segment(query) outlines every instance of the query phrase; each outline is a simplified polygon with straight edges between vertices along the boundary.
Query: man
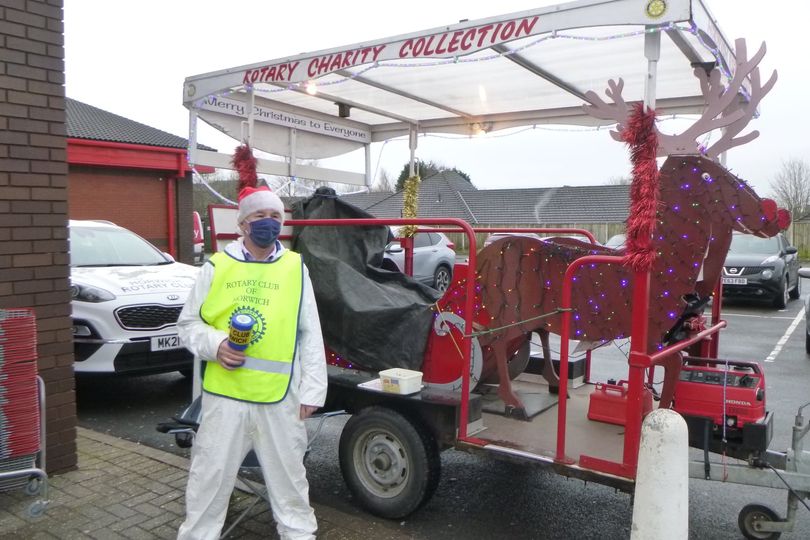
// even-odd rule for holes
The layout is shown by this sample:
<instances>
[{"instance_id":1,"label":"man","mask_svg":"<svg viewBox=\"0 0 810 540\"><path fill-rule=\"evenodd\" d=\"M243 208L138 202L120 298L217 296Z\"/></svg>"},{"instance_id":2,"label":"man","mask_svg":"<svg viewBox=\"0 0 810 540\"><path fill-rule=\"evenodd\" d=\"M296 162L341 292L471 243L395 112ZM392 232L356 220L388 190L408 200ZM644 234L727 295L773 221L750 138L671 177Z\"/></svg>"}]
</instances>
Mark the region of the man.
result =
<instances>
[{"instance_id":1,"label":"man","mask_svg":"<svg viewBox=\"0 0 810 540\"><path fill-rule=\"evenodd\" d=\"M279 535L283 539L312 539L318 526L308 498L308 485L303 459L308 439L303 421L325 402L327 384L325 355L316 303L308 272L298 254L284 248L277 239L285 218L282 200L266 187L246 187L240 192L237 221L242 237L215 255L203 267L178 320L178 333L184 345L203 361L204 369L201 423L195 441L186 495L186 519L178 531L178 539L216 539L220 535L239 467L247 453L253 448L261 465ZM229 323L235 314L246 314L256 320L247 349L240 351L229 345Z\"/></svg>"}]
</instances>

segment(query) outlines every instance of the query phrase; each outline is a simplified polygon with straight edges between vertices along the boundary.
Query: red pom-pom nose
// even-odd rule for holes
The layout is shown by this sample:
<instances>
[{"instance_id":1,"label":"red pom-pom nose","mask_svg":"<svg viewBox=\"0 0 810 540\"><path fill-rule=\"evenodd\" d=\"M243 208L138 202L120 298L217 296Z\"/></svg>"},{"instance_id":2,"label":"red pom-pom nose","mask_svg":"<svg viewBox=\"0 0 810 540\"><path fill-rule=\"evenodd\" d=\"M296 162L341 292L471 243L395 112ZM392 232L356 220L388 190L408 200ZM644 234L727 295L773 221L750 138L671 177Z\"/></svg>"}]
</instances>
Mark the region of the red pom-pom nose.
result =
<instances>
[{"instance_id":1,"label":"red pom-pom nose","mask_svg":"<svg viewBox=\"0 0 810 540\"><path fill-rule=\"evenodd\" d=\"M777 205L775 201L771 199L766 198L761 200L761 209L768 222L774 221L777 217Z\"/></svg>"},{"instance_id":2,"label":"red pom-pom nose","mask_svg":"<svg viewBox=\"0 0 810 540\"><path fill-rule=\"evenodd\" d=\"M780 229L785 230L790 226L792 219L789 211L785 209L779 209L777 218Z\"/></svg>"}]
</instances>

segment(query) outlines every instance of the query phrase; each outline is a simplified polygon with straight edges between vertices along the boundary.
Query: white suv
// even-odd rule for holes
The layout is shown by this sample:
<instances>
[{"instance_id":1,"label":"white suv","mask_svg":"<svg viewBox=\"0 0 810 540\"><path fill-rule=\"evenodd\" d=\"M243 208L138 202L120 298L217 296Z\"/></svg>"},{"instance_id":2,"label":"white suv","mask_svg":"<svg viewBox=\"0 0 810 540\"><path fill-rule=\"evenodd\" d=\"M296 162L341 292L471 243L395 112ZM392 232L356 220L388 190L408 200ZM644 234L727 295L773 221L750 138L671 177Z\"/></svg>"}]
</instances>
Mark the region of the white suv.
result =
<instances>
[{"instance_id":1,"label":"white suv","mask_svg":"<svg viewBox=\"0 0 810 540\"><path fill-rule=\"evenodd\" d=\"M422 231L414 234L413 261L413 277L417 280L442 292L448 289L451 282L455 260L455 246L442 232L429 231L422 227ZM404 272L405 262L404 250L397 239L386 246L382 268L394 271ZM398 237L402 229L401 225L391 227L393 236Z\"/></svg>"},{"instance_id":2,"label":"white suv","mask_svg":"<svg viewBox=\"0 0 810 540\"><path fill-rule=\"evenodd\" d=\"M176 331L176 321L198 272L195 267L178 262L133 232L109 222L70 220L69 225L72 309L75 367L75 372L138 373L157 373L177 370L187 375L192 367L192 354L180 346Z\"/></svg>"}]
</instances>

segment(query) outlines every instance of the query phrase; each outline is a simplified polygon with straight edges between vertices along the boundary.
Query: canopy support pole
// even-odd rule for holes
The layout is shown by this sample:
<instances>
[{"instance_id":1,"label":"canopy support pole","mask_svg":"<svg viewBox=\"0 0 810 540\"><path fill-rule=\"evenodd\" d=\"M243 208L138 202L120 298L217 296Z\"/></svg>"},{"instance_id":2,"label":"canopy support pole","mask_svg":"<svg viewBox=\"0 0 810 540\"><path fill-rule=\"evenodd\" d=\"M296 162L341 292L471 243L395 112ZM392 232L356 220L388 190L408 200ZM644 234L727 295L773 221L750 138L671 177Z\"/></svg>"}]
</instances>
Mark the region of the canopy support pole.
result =
<instances>
[{"instance_id":1,"label":"canopy support pole","mask_svg":"<svg viewBox=\"0 0 810 540\"><path fill-rule=\"evenodd\" d=\"M418 137L417 129L416 125L412 124L409 127L409 138L410 160L409 176L412 177L416 175L415 166L415 152L417 147Z\"/></svg>"},{"instance_id":2,"label":"canopy support pole","mask_svg":"<svg viewBox=\"0 0 810 540\"><path fill-rule=\"evenodd\" d=\"M197 125L198 115L197 108L192 105L189 109L189 135L187 157L188 163L195 166L197 162Z\"/></svg>"},{"instance_id":3,"label":"canopy support pole","mask_svg":"<svg viewBox=\"0 0 810 540\"><path fill-rule=\"evenodd\" d=\"M371 152L371 146L369 142L364 145L365 163L365 172L366 182L365 180L366 187L371 188L373 184L374 180L372 177L371 164L372 159Z\"/></svg>"},{"instance_id":4,"label":"canopy support pole","mask_svg":"<svg viewBox=\"0 0 810 540\"><path fill-rule=\"evenodd\" d=\"M646 30L644 44L645 57L648 59L647 76L645 82L644 105L644 110L655 109L656 103L657 67L657 63L660 57L661 41L661 33L657 31L652 31L658 27L647 25Z\"/></svg>"},{"instance_id":5,"label":"canopy support pole","mask_svg":"<svg viewBox=\"0 0 810 540\"><path fill-rule=\"evenodd\" d=\"M288 168L288 175L291 179L297 176L297 130L296 128L289 128L289 145Z\"/></svg>"}]
</instances>

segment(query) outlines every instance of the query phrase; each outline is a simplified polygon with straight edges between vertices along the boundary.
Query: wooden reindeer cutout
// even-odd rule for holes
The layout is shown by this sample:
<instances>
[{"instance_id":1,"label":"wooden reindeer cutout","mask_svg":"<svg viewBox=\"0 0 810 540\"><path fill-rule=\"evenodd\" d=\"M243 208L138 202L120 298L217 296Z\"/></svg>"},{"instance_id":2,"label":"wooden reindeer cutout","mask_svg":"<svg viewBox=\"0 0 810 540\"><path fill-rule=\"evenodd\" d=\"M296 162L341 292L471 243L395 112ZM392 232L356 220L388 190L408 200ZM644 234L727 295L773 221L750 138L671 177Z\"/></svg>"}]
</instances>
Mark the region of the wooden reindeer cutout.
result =
<instances>
[{"instance_id":1,"label":"wooden reindeer cutout","mask_svg":"<svg viewBox=\"0 0 810 540\"><path fill-rule=\"evenodd\" d=\"M525 408L511 388L507 362L533 331L541 336L546 362L549 366L548 332L561 333L561 317L540 317L559 309L563 275L571 262L588 254L623 255L626 265L591 265L581 268L573 287L571 339L601 342L630 335L632 275L642 261L651 273L648 351L663 347L665 337L685 312L688 296L704 297L710 294L720 275L733 230L770 237L789 224L790 216L772 201L760 198L750 187L713 160L721 151L754 139L758 132L736 137L752 117L760 100L774 85L776 73L761 87L757 65L765 52L764 45L753 59L747 61L744 40L736 43L739 60L735 74L727 89L721 89L719 72L695 71L708 104L702 117L682 135L662 135L652 123L648 124L659 142L658 146L632 142L634 169L634 194L639 191L639 170L654 177L654 186L647 185L639 207L650 213L651 222L632 228L629 218L627 253L570 239L536 239L512 236L492 243L479 253L477 270L482 300L492 318L490 328L507 328L478 338L485 352L483 362L496 364L500 382L498 392L508 415L526 419ZM596 117L617 120L619 130L611 135L618 140L634 141L631 127L645 114L639 104L632 115L621 96L622 80L609 83L606 93L614 103L606 104L591 91L586 95L592 104L584 108ZM679 353L663 360L665 375L660 406L669 407L682 360ZM719 127L726 127L723 136L709 149L700 149L695 137ZM741 105L737 94L748 74L751 80L751 98ZM655 155L670 155L659 172L655 164Z\"/></svg>"}]
</instances>

